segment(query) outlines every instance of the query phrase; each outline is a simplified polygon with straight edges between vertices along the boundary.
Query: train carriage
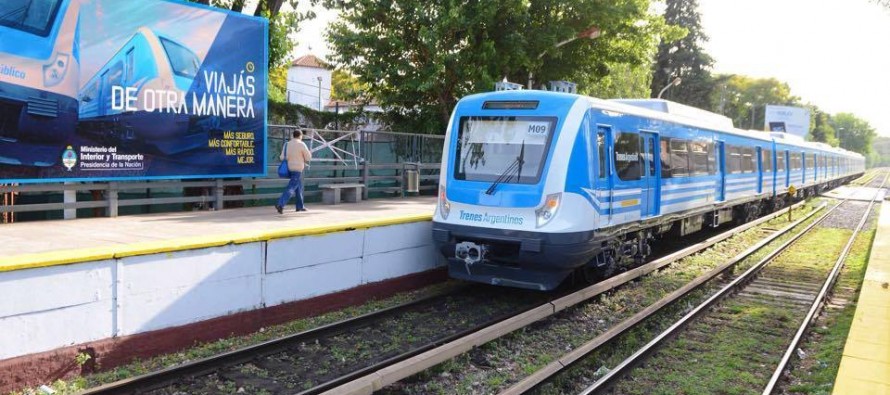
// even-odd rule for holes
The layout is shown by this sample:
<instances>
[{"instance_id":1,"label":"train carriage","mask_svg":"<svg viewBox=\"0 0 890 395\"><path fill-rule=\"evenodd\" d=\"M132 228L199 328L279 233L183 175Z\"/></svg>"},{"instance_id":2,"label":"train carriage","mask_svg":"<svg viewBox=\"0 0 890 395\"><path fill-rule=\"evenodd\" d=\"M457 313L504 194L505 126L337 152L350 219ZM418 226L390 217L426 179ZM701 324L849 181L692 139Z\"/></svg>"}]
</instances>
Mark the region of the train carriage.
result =
<instances>
[{"instance_id":1,"label":"train carriage","mask_svg":"<svg viewBox=\"0 0 890 395\"><path fill-rule=\"evenodd\" d=\"M0 15L0 163L16 165L51 166L59 159L66 143L75 131L78 113L77 91L79 87L80 58L78 41L79 31L79 2L75 0L5 0Z\"/></svg>"},{"instance_id":2,"label":"train carriage","mask_svg":"<svg viewBox=\"0 0 890 395\"><path fill-rule=\"evenodd\" d=\"M433 223L433 237L441 253L447 258L451 277L493 284L545 290L553 289L574 271L591 282L617 269L637 264L647 257L655 240L670 235L682 237L708 226L754 219L761 211L782 207L790 185L808 196L863 172L863 156L821 145L809 143L781 134L734 129L726 117L662 100L605 101L572 94L540 91L504 91L468 96L457 104L446 134L438 204ZM830 169L830 156L837 156L836 169Z\"/></svg>"}]
</instances>

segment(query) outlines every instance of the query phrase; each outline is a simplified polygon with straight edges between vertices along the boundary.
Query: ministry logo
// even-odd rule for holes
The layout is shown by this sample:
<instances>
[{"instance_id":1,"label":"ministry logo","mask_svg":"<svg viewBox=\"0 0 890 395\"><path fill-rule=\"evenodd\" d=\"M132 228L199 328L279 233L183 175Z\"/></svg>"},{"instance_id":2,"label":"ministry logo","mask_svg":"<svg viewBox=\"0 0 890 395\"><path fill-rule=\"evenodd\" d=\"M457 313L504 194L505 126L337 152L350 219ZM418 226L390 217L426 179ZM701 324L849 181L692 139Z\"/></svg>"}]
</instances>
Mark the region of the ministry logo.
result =
<instances>
[{"instance_id":1,"label":"ministry logo","mask_svg":"<svg viewBox=\"0 0 890 395\"><path fill-rule=\"evenodd\" d=\"M66 167L69 172L75 166L77 162L77 155L73 149L73 147L69 145L63 153L62 156L62 164Z\"/></svg>"}]
</instances>

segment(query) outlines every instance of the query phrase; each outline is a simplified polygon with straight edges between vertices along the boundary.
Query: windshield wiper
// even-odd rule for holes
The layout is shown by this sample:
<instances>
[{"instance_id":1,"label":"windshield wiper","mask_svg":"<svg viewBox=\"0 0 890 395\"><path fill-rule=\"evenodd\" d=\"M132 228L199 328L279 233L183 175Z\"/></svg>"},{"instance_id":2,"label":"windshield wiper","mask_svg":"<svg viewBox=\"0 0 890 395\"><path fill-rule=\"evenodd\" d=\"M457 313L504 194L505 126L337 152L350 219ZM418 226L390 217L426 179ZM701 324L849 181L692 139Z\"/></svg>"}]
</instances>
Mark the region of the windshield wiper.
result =
<instances>
[{"instance_id":1,"label":"windshield wiper","mask_svg":"<svg viewBox=\"0 0 890 395\"><path fill-rule=\"evenodd\" d=\"M519 155L507 168L492 184L486 191L485 194L491 195L495 192L497 187L502 183L512 179L514 170L518 175L517 179L521 178L521 173L524 162L524 151L525 143L523 139Z\"/></svg>"}]
</instances>

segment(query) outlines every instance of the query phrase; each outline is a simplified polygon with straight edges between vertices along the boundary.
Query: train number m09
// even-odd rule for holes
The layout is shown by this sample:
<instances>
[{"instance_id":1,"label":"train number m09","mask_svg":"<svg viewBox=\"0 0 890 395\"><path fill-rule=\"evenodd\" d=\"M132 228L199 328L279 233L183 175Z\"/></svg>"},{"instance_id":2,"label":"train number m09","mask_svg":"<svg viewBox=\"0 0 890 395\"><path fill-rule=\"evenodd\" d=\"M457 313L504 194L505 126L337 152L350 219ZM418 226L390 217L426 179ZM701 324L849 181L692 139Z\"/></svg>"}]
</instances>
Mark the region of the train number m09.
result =
<instances>
[{"instance_id":1,"label":"train number m09","mask_svg":"<svg viewBox=\"0 0 890 395\"><path fill-rule=\"evenodd\" d=\"M4 0L0 18L0 141L30 144L64 144L73 134L76 128L78 113L77 93L79 86L80 64L78 38L79 28L78 15L80 6L78 0ZM32 158L8 158L4 156L0 161L9 164L36 164L30 162L40 162L46 165L52 165Z\"/></svg>"}]
</instances>

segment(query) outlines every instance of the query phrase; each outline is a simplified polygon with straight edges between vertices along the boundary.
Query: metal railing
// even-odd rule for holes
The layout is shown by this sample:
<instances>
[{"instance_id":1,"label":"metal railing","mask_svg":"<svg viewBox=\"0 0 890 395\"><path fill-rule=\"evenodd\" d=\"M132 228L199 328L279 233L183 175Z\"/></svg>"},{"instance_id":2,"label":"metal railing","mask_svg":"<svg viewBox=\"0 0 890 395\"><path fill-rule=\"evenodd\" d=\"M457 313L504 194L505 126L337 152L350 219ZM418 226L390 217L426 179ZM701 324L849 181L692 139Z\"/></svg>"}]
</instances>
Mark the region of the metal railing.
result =
<instances>
[{"instance_id":1,"label":"metal railing","mask_svg":"<svg viewBox=\"0 0 890 395\"><path fill-rule=\"evenodd\" d=\"M222 178L186 180L92 182L0 185L0 211L3 223L15 221L17 214L30 213L35 220L33 213L45 213L44 217L61 217L62 210L81 210L77 216L102 216L115 217L119 215L166 211L179 211L272 205L289 181L275 176L282 146L296 126L270 124L268 138L267 176L237 179ZM356 182L364 184L364 198L409 195L408 172L417 172L420 193L436 190L439 176L443 136L411 134L390 132L336 131L304 128L304 140L313 152L313 161L304 172L305 198L310 201L320 200L321 192L317 187L322 184ZM76 194L75 201L63 202L65 192Z\"/></svg>"}]
</instances>

